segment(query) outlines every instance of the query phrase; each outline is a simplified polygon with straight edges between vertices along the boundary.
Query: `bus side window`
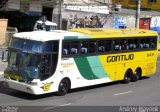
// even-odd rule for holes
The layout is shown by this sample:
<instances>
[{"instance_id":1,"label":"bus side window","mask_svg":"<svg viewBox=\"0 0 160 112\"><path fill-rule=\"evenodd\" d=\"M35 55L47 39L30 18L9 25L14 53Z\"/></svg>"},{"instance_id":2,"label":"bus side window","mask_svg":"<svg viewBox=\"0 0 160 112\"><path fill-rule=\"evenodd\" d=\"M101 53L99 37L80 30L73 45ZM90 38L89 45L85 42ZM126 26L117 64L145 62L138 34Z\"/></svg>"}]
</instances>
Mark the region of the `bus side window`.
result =
<instances>
[{"instance_id":1,"label":"bus side window","mask_svg":"<svg viewBox=\"0 0 160 112\"><path fill-rule=\"evenodd\" d=\"M141 40L140 38L140 47L141 49L145 49L146 48L145 45L146 39L142 38Z\"/></svg>"},{"instance_id":2,"label":"bus side window","mask_svg":"<svg viewBox=\"0 0 160 112\"><path fill-rule=\"evenodd\" d=\"M127 40L126 39L122 39L120 42L120 46L121 48L119 49L123 50L126 50L127 48Z\"/></svg>"},{"instance_id":3,"label":"bus side window","mask_svg":"<svg viewBox=\"0 0 160 112\"><path fill-rule=\"evenodd\" d=\"M108 52L112 50L112 40L106 40L105 47L105 51L109 51Z\"/></svg>"},{"instance_id":4,"label":"bus side window","mask_svg":"<svg viewBox=\"0 0 160 112\"><path fill-rule=\"evenodd\" d=\"M98 49L99 52L104 52L105 51L105 47L103 46L99 46Z\"/></svg>"},{"instance_id":5,"label":"bus side window","mask_svg":"<svg viewBox=\"0 0 160 112\"><path fill-rule=\"evenodd\" d=\"M129 49L135 49L136 47L136 45L134 44L129 44Z\"/></svg>"},{"instance_id":6,"label":"bus side window","mask_svg":"<svg viewBox=\"0 0 160 112\"><path fill-rule=\"evenodd\" d=\"M143 46L145 48L149 48L150 47L148 43L144 43Z\"/></svg>"},{"instance_id":7,"label":"bus side window","mask_svg":"<svg viewBox=\"0 0 160 112\"><path fill-rule=\"evenodd\" d=\"M63 47L62 54L64 55L68 55L69 54L69 50L70 46L69 42L65 42L63 43Z\"/></svg>"},{"instance_id":8,"label":"bus side window","mask_svg":"<svg viewBox=\"0 0 160 112\"><path fill-rule=\"evenodd\" d=\"M81 52L82 54L86 54L88 52L87 49L88 48L81 48Z\"/></svg>"},{"instance_id":9,"label":"bus side window","mask_svg":"<svg viewBox=\"0 0 160 112\"><path fill-rule=\"evenodd\" d=\"M138 39L129 39L128 42L128 48L129 50L133 50L138 49L138 45L139 43ZM140 46L141 46L141 45L140 44Z\"/></svg>"},{"instance_id":10,"label":"bus side window","mask_svg":"<svg viewBox=\"0 0 160 112\"><path fill-rule=\"evenodd\" d=\"M157 45L156 38L156 37L152 38L151 39L151 48L156 48L156 43Z\"/></svg>"},{"instance_id":11,"label":"bus side window","mask_svg":"<svg viewBox=\"0 0 160 112\"><path fill-rule=\"evenodd\" d=\"M142 49L146 49L151 48L152 49L156 47L156 37L152 37L148 38L141 38L140 41L140 48Z\"/></svg>"},{"instance_id":12,"label":"bus side window","mask_svg":"<svg viewBox=\"0 0 160 112\"><path fill-rule=\"evenodd\" d=\"M77 53L77 48L71 48L71 54L77 54L78 52Z\"/></svg>"},{"instance_id":13,"label":"bus side window","mask_svg":"<svg viewBox=\"0 0 160 112\"><path fill-rule=\"evenodd\" d=\"M80 45L81 45L81 53L83 54L87 54L88 52L88 41L82 41Z\"/></svg>"},{"instance_id":14,"label":"bus side window","mask_svg":"<svg viewBox=\"0 0 160 112\"><path fill-rule=\"evenodd\" d=\"M63 49L63 55L67 55L68 54L68 50L67 49Z\"/></svg>"},{"instance_id":15,"label":"bus side window","mask_svg":"<svg viewBox=\"0 0 160 112\"><path fill-rule=\"evenodd\" d=\"M98 52L105 52L105 41L103 40L99 40L98 43Z\"/></svg>"},{"instance_id":16,"label":"bus side window","mask_svg":"<svg viewBox=\"0 0 160 112\"><path fill-rule=\"evenodd\" d=\"M151 46L150 47L151 42L151 38L143 38L140 40L140 44L141 48L146 49L146 48L150 48Z\"/></svg>"},{"instance_id":17,"label":"bus side window","mask_svg":"<svg viewBox=\"0 0 160 112\"><path fill-rule=\"evenodd\" d=\"M120 40L114 40L113 43L114 48L113 46L114 50L115 51L120 51L121 49Z\"/></svg>"},{"instance_id":18,"label":"bus side window","mask_svg":"<svg viewBox=\"0 0 160 112\"><path fill-rule=\"evenodd\" d=\"M145 48L146 46L146 48L150 48L151 47L150 43L151 45L151 38L146 38Z\"/></svg>"},{"instance_id":19,"label":"bus side window","mask_svg":"<svg viewBox=\"0 0 160 112\"><path fill-rule=\"evenodd\" d=\"M156 48L155 43L151 43L151 48L155 48L155 46Z\"/></svg>"},{"instance_id":20,"label":"bus side window","mask_svg":"<svg viewBox=\"0 0 160 112\"><path fill-rule=\"evenodd\" d=\"M140 44L140 48L143 48L143 44Z\"/></svg>"},{"instance_id":21,"label":"bus side window","mask_svg":"<svg viewBox=\"0 0 160 112\"><path fill-rule=\"evenodd\" d=\"M115 51L121 50L121 46L119 45L115 45L114 48Z\"/></svg>"},{"instance_id":22,"label":"bus side window","mask_svg":"<svg viewBox=\"0 0 160 112\"><path fill-rule=\"evenodd\" d=\"M71 41L70 44L70 54L74 55L77 54L78 54L78 44L79 46L78 41Z\"/></svg>"},{"instance_id":23,"label":"bus side window","mask_svg":"<svg viewBox=\"0 0 160 112\"><path fill-rule=\"evenodd\" d=\"M97 48L97 44L96 41L89 41L89 53L95 53Z\"/></svg>"}]
</instances>

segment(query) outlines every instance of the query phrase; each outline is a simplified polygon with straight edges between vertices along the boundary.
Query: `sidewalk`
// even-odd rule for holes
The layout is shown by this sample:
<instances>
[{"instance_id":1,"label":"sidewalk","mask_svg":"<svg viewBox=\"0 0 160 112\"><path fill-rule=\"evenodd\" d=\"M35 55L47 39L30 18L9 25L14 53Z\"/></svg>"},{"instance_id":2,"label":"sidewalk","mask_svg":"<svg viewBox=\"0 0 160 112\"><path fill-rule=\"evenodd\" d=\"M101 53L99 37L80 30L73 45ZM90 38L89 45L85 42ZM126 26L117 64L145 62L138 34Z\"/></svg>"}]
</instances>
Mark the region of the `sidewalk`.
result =
<instances>
[{"instance_id":1,"label":"sidewalk","mask_svg":"<svg viewBox=\"0 0 160 112\"><path fill-rule=\"evenodd\" d=\"M0 76L3 75L4 72L2 71L0 71Z\"/></svg>"},{"instance_id":2,"label":"sidewalk","mask_svg":"<svg viewBox=\"0 0 160 112\"><path fill-rule=\"evenodd\" d=\"M7 63L6 62L2 62L0 59L0 78L2 76Z\"/></svg>"},{"instance_id":3,"label":"sidewalk","mask_svg":"<svg viewBox=\"0 0 160 112\"><path fill-rule=\"evenodd\" d=\"M3 81L3 72L0 72L0 81Z\"/></svg>"}]
</instances>

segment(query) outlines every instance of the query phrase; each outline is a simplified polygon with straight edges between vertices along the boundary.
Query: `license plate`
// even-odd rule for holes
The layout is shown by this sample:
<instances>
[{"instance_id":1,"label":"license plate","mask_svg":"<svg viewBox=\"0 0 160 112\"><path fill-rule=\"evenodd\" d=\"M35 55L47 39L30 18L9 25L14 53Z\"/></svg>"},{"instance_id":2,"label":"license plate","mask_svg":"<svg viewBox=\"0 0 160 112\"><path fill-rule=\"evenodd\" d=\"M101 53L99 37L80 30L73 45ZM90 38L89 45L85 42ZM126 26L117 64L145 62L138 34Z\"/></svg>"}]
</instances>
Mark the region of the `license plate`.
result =
<instances>
[{"instance_id":1,"label":"license plate","mask_svg":"<svg viewBox=\"0 0 160 112\"><path fill-rule=\"evenodd\" d=\"M7 76L11 78L17 79L21 79L22 77L23 76L19 76L9 73L4 73L4 76Z\"/></svg>"}]
</instances>

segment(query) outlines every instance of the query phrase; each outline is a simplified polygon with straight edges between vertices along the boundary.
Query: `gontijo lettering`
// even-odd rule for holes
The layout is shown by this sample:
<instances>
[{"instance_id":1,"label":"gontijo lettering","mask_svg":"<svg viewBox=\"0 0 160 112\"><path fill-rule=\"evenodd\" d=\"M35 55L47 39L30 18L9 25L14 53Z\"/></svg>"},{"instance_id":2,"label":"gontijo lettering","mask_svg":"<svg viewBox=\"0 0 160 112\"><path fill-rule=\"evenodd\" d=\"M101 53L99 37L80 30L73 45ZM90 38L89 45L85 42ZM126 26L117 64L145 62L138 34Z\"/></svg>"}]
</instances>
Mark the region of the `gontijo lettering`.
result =
<instances>
[{"instance_id":1,"label":"gontijo lettering","mask_svg":"<svg viewBox=\"0 0 160 112\"><path fill-rule=\"evenodd\" d=\"M135 59L134 58L134 54L129 54L127 55L123 55L109 56L107 57L107 61L108 63L111 62L126 61Z\"/></svg>"}]
</instances>

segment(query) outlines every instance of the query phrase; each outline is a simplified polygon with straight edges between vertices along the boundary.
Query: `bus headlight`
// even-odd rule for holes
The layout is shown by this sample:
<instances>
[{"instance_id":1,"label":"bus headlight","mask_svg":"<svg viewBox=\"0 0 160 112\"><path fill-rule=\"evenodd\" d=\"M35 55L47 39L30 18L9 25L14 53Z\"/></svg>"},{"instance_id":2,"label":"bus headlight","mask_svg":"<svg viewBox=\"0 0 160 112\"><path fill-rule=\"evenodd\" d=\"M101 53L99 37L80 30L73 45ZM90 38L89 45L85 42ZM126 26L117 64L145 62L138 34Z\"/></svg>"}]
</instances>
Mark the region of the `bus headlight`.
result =
<instances>
[{"instance_id":1,"label":"bus headlight","mask_svg":"<svg viewBox=\"0 0 160 112\"><path fill-rule=\"evenodd\" d=\"M33 85L35 85L33 86L38 85L38 82L31 82L28 84Z\"/></svg>"},{"instance_id":2,"label":"bus headlight","mask_svg":"<svg viewBox=\"0 0 160 112\"><path fill-rule=\"evenodd\" d=\"M32 81L28 81L27 83L34 86L39 85L39 80L35 79Z\"/></svg>"}]
</instances>

